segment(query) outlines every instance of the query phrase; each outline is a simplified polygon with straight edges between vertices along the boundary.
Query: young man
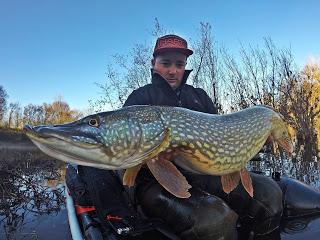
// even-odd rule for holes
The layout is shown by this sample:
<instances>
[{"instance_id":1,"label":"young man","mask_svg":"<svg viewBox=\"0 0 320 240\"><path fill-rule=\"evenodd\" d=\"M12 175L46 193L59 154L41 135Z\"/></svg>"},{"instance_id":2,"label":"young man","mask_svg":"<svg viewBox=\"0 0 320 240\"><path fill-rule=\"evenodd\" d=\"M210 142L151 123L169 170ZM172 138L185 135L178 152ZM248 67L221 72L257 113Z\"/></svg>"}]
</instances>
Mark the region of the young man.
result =
<instances>
[{"instance_id":1,"label":"young man","mask_svg":"<svg viewBox=\"0 0 320 240\"><path fill-rule=\"evenodd\" d=\"M151 83L132 92L123 106L136 105L153 105L176 106L183 107L194 110L209 113L218 113L212 101L204 90L199 88L195 88L185 83L191 71L192 70L186 70L187 58L194 52L187 48L187 42L183 39L174 35L167 35L158 39L154 50L152 62L152 68L151 72L152 76Z\"/></svg>"},{"instance_id":2,"label":"young man","mask_svg":"<svg viewBox=\"0 0 320 240\"><path fill-rule=\"evenodd\" d=\"M248 226L248 231L253 230L256 239L270 239L269 233L278 228L282 212L282 193L278 185L268 178L255 174L251 175L255 192L254 198L250 197L241 185L229 194L225 194L222 189L219 177L190 174L181 170L192 187L190 191L192 197L185 199L177 199L161 187L146 168L142 168L138 175L134 192L135 198L146 215L155 218L162 218L182 239L237 239L236 222ZM176 35L168 35L158 38L154 49L151 74L151 83L132 92L123 106L138 105L154 105L182 107L197 111L213 114L218 114L212 101L204 90L187 84L187 79L191 71L185 69L188 57L194 52L188 48L186 40ZM123 216L128 215L125 201L123 196L121 183L112 171L105 171L97 169L82 167L81 173L88 178L94 177L97 184L106 186L102 189L92 184L90 191L94 193L95 201L105 204L105 210L100 213L104 216L111 214Z\"/></svg>"}]
</instances>

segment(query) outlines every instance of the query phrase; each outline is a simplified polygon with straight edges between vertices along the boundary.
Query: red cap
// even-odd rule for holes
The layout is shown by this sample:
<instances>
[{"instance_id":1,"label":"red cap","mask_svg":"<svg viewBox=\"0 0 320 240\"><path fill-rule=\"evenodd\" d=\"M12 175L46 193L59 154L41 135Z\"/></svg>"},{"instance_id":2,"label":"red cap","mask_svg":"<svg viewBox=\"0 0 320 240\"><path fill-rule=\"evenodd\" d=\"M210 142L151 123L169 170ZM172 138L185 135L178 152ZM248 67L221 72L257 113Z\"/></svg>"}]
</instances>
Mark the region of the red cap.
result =
<instances>
[{"instance_id":1,"label":"red cap","mask_svg":"<svg viewBox=\"0 0 320 240\"><path fill-rule=\"evenodd\" d=\"M153 56L155 56L161 53L166 52L171 50L178 51L186 55L187 57L193 54L193 51L189 49L188 49L186 40L178 36L174 35L166 35L158 38L154 49Z\"/></svg>"}]
</instances>

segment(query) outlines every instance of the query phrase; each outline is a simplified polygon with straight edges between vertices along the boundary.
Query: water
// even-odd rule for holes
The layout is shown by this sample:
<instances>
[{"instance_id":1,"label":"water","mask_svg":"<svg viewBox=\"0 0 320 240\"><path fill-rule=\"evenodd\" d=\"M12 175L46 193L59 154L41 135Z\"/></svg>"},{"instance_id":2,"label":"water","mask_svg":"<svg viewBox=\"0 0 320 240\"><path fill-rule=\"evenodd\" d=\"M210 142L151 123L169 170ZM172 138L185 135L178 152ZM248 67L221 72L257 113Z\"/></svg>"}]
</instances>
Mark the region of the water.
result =
<instances>
[{"instance_id":1,"label":"water","mask_svg":"<svg viewBox=\"0 0 320 240\"><path fill-rule=\"evenodd\" d=\"M72 239L69 230L63 185L65 172L65 167L63 163L51 159L34 148L26 146L21 147L12 145L8 148L4 148L2 143L2 149L0 149L0 239L12 240L15 239L19 240L62 239Z\"/></svg>"},{"instance_id":2,"label":"water","mask_svg":"<svg viewBox=\"0 0 320 240\"><path fill-rule=\"evenodd\" d=\"M258 172L261 174L271 177L274 172L279 172L283 176L289 177L298 180L311 186L316 189L320 190L320 162L314 161L301 161L298 159L290 159L286 157L280 158L276 158L270 154L262 153L257 160L259 161L253 161L249 162L248 167L249 170Z\"/></svg>"},{"instance_id":3,"label":"water","mask_svg":"<svg viewBox=\"0 0 320 240\"><path fill-rule=\"evenodd\" d=\"M313 216L315 217L303 218L293 219L289 221L285 222L282 223L281 230L281 240L316 240L320 239L320 233L319 228L320 224L320 220L319 216Z\"/></svg>"}]
</instances>

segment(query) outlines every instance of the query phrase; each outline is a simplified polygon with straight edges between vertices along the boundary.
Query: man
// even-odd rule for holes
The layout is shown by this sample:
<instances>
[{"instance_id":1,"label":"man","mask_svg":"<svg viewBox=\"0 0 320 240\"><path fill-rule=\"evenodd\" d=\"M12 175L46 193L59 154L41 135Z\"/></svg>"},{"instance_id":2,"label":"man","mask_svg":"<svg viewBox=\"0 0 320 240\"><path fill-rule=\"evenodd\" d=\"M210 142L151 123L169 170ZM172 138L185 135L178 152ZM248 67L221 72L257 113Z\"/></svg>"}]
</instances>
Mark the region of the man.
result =
<instances>
[{"instance_id":1,"label":"man","mask_svg":"<svg viewBox=\"0 0 320 240\"><path fill-rule=\"evenodd\" d=\"M135 198L145 214L151 217L163 219L173 230L177 234L184 239L237 239L236 224L239 215L238 223L250 227L243 232L253 231L256 239L270 239L269 233L274 231L279 226L282 210L282 205L281 201L282 193L278 185L265 177L253 174L251 175L255 192L254 199L248 195L241 185L229 194L223 192L220 182L220 177L198 175L194 175L181 170L192 187L190 191L191 197L187 199L178 199L164 190L154 179L147 168L142 168L138 175L134 192ZM188 49L186 40L176 35L168 35L158 38L154 49L151 72L152 76L151 83L132 92L123 106L138 105L155 105L184 107L193 110L217 115L217 111L212 101L204 90L190 86L186 82L191 70L185 70L188 57L193 54L192 50ZM129 215L120 185L119 180L112 171L106 171L82 167L82 174L88 178L96 177L96 182L105 186L109 193L102 195L103 190L94 190L95 199L106 206L105 211L101 211L102 216L113 214L122 216ZM91 189L96 185L92 184ZM268 189L264 188L267 184Z\"/></svg>"},{"instance_id":2,"label":"man","mask_svg":"<svg viewBox=\"0 0 320 240\"><path fill-rule=\"evenodd\" d=\"M178 36L172 35L168 35L158 39L155 48L153 55L151 72L152 76L152 83L133 91L123 106L136 105L157 105L176 106L183 107L198 111L209 113L218 113L212 102L204 90L187 85L186 82L191 70L184 70L187 63L187 58L194 52L186 47L186 41Z\"/></svg>"}]
</instances>

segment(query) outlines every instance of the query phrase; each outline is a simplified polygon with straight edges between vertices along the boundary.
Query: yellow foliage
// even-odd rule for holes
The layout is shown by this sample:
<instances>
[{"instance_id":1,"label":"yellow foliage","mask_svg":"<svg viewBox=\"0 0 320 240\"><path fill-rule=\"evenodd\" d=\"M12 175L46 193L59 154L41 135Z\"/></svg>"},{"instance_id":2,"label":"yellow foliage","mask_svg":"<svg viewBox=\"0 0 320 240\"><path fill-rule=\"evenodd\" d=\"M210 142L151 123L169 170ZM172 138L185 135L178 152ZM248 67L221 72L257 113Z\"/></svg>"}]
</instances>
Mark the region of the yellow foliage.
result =
<instances>
[{"instance_id":1,"label":"yellow foliage","mask_svg":"<svg viewBox=\"0 0 320 240\"><path fill-rule=\"evenodd\" d=\"M307 80L304 87L310 89L311 92L312 90L312 95L310 100L310 104L314 107L314 112L320 111L320 63L315 61L310 61L312 62L307 63L303 70L303 72L305 75ZM320 149L320 114L319 114L316 120L316 128L318 135L318 149Z\"/></svg>"},{"instance_id":2,"label":"yellow foliage","mask_svg":"<svg viewBox=\"0 0 320 240\"><path fill-rule=\"evenodd\" d=\"M64 123L71 122L78 119L80 114L79 112L75 110L71 110L68 104L60 99L57 100L50 104L44 104L44 108L45 114L46 124L60 124Z\"/></svg>"}]
</instances>

